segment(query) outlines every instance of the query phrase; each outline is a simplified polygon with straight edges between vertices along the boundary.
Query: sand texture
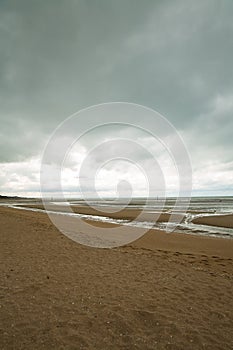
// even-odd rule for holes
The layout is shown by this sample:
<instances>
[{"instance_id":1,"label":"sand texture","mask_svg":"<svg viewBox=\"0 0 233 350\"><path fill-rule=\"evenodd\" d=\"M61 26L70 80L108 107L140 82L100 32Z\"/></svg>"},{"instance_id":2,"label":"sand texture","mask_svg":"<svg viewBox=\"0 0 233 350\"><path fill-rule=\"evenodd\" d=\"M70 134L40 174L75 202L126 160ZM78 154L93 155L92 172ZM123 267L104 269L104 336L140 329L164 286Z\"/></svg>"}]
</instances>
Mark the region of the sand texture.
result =
<instances>
[{"instance_id":1,"label":"sand texture","mask_svg":"<svg viewBox=\"0 0 233 350\"><path fill-rule=\"evenodd\" d=\"M222 227L231 228L233 228L233 214L229 214L227 215L211 215L207 216L199 217L193 220L193 223L197 224L201 224L205 225Z\"/></svg>"},{"instance_id":2,"label":"sand texture","mask_svg":"<svg viewBox=\"0 0 233 350\"><path fill-rule=\"evenodd\" d=\"M128 208L120 210L112 207L102 207L92 208L86 205L81 205L77 206L73 205L71 207L73 212L76 213L88 215L102 216L106 216L113 219L117 219L132 220L136 219L140 221L148 221L167 222L170 218L171 214L167 213L155 212L142 212L142 210ZM70 212L70 208L67 206L58 205L54 204L47 204L46 209L53 211ZM174 220L181 221L184 217L184 215L180 213L176 213L172 215ZM44 209L44 205L27 205L32 208Z\"/></svg>"},{"instance_id":3,"label":"sand texture","mask_svg":"<svg viewBox=\"0 0 233 350\"><path fill-rule=\"evenodd\" d=\"M173 234L165 234L152 230L131 245L112 249L100 249L87 247L74 242L59 232L52 224L46 214L0 207L0 218L1 280L0 287L0 349L7 349L117 349L178 349L187 349L229 350L233 348L233 300L232 296L233 278L233 240Z\"/></svg>"}]
</instances>

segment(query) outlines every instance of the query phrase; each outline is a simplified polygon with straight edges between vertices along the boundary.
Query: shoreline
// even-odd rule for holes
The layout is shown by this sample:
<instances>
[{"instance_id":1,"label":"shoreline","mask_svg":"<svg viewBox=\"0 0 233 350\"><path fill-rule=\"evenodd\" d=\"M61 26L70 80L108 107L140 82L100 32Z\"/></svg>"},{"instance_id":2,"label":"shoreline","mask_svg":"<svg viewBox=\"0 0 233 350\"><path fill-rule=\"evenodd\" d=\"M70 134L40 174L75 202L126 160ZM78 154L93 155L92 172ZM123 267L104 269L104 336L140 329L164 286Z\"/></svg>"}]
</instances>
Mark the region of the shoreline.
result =
<instances>
[{"instance_id":1,"label":"shoreline","mask_svg":"<svg viewBox=\"0 0 233 350\"><path fill-rule=\"evenodd\" d=\"M216 256L233 259L233 240L220 237L214 237L172 232L171 234L164 231L155 229L148 229L146 233L141 236L142 229L129 226L125 226L126 230L130 233L131 237L136 237L133 241L120 246L134 246L140 249L148 249L152 251L160 250L164 250L166 251L200 255ZM0 212L11 213L17 215L17 212L23 218L49 222L51 227L53 226L56 231L64 235L54 226L45 212L36 212L28 210L3 207L0 207ZM91 228L95 227L100 229L115 228L119 225L109 223L87 220L83 220L89 224ZM89 233L88 229L86 234L92 234L93 230L92 228ZM71 229L72 227L72 221L71 223ZM77 225L76 221L74 225Z\"/></svg>"},{"instance_id":2,"label":"shoreline","mask_svg":"<svg viewBox=\"0 0 233 350\"><path fill-rule=\"evenodd\" d=\"M233 239L233 214L207 214L202 212L202 216L200 212L190 214L190 210L185 213L180 213L154 212L146 210L141 214L141 210L137 209L127 208L120 211L112 207L98 208L94 208L86 206L72 206L72 208L64 205L50 203L44 208L43 204L32 203L30 204L19 204L15 205L20 209L35 210L42 211L46 210L49 214L56 213L60 213L69 216L73 214L76 214L85 221L104 222L115 225L119 225L131 227L142 228L146 230L152 229L161 231L165 231L167 222L172 227L174 220L176 224L176 229L171 231L178 233L198 236L217 237L215 238Z\"/></svg>"},{"instance_id":3,"label":"shoreline","mask_svg":"<svg viewBox=\"0 0 233 350\"><path fill-rule=\"evenodd\" d=\"M212 215L211 215L211 214L207 216L202 216L195 218L194 218L192 222L195 224L201 224L209 226L223 227L226 228L233 228L233 214Z\"/></svg>"}]
</instances>

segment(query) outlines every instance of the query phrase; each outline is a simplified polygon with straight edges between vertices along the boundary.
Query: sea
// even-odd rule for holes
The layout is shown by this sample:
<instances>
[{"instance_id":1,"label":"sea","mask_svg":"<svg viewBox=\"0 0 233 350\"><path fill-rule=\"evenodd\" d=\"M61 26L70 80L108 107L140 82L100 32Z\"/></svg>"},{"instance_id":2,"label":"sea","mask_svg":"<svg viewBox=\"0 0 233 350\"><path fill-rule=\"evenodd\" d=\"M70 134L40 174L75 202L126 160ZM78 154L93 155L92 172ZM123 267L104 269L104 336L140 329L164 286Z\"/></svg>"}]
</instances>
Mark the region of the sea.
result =
<instances>
[{"instance_id":1,"label":"sea","mask_svg":"<svg viewBox=\"0 0 233 350\"><path fill-rule=\"evenodd\" d=\"M87 220L99 221L131 226L147 228L149 229L154 228L161 230L166 230L170 224L169 232L176 231L174 232L181 233L199 235L218 237L229 239L233 239L233 228L229 228L205 225L195 224L191 221L198 217L213 215L226 215L233 214L233 197L225 196L227 197L208 197L176 198L172 197L168 198L152 198L148 199L144 198L112 198L98 199L94 198L86 200L82 199L67 199L67 201L61 200L47 200L52 204L59 206L69 205L76 206L88 204L89 206L101 208L101 207L112 208L116 211L126 208L131 208L144 210L151 213L160 211L166 213L176 213L183 214L184 218L181 223L175 223L143 221L133 221L118 219L112 219L107 216L87 215L82 214L51 211L60 215L70 215L80 217ZM28 204L37 204L27 200L26 202L20 201L0 204L20 209L25 209L35 211L42 211L44 210L33 208L29 208ZM23 207L25 203L27 206Z\"/></svg>"}]
</instances>

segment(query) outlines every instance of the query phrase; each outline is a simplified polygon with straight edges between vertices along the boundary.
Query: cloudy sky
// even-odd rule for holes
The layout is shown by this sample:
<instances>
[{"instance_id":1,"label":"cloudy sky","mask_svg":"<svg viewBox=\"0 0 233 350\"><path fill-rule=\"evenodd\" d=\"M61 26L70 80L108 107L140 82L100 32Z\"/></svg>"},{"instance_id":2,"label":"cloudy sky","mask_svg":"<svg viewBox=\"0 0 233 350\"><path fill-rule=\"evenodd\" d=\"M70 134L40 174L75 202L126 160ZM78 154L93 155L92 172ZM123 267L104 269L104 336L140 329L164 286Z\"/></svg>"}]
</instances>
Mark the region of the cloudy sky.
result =
<instances>
[{"instance_id":1,"label":"cloudy sky","mask_svg":"<svg viewBox=\"0 0 233 350\"><path fill-rule=\"evenodd\" d=\"M93 105L113 101L131 102L149 107L159 112L171 122L183 138L191 159L193 171L193 195L233 195L233 140L232 136L233 124L233 4L232 0L99 0L41 0L0 0L0 143L0 193L32 196L40 194L40 163L43 150L55 128L69 116L79 110ZM140 140L149 148L153 146L150 139L137 134L132 128L114 128L87 136L76 145L64 166L62 175L66 193L78 193L78 182L80 166L91 146L98 142L124 136ZM114 194L118 181L132 181L137 195L143 195L146 181L143 173L132 164L121 161L106 164L97 175L97 186L100 192ZM176 192L177 180L165 154L161 151L158 155L165 170L169 195Z\"/></svg>"}]
</instances>

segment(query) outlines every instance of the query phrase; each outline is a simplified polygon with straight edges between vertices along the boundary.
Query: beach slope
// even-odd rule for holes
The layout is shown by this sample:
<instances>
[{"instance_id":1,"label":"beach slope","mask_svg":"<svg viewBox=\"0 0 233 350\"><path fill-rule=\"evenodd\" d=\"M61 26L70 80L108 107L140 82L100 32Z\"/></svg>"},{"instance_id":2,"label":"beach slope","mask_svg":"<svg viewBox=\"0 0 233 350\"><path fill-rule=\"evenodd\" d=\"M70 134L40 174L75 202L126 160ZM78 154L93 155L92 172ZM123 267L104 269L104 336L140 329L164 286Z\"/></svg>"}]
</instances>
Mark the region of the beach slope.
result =
<instances>
[{"instance_id":1,"label":"beach slope","mask_svg":"<svg viewBox=\"0 0 233 350\"><path fill-rule=\"evenodd\" d=\"M1 279L0 288L0 339L1 349L149 349L233 349L233 313L232 284L233 280L232 249L232 240L199 237L160 233L151 231L129 246L112 249L101 249L86 247L72 241L62 234L54 227L45 213L39 213L0 207L0 220Z\"/></svg>"}]
</instances>

